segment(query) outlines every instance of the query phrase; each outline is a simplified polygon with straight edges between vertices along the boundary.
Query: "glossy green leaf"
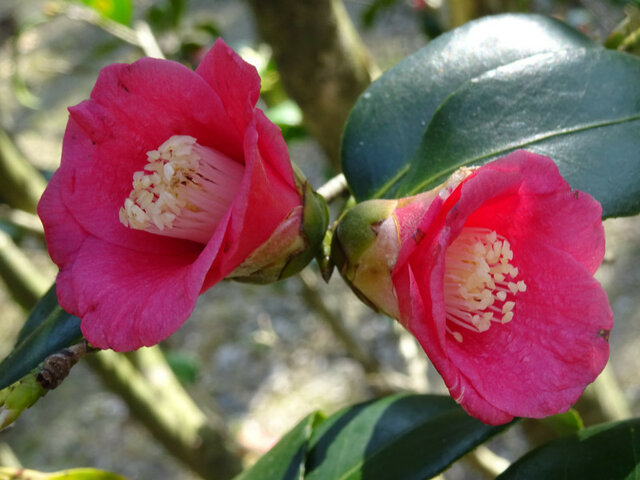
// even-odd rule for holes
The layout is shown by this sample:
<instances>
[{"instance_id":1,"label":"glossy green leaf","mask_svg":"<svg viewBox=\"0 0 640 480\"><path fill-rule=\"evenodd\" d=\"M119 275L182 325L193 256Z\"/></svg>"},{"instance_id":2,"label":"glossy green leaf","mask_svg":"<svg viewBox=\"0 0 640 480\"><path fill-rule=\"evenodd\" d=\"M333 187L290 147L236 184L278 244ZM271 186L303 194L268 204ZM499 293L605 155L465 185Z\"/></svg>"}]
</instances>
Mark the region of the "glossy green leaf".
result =
<instances>
[{"instance_id":1,"label":"glossy green leaf","mask_svg":"<svg viewBox=\"0 0 640 480\"><path fill-rule=\"evenodd\" d=\"M448 95L469 80L497 67L544 52L583 47L599 49L599 45L559 21L537 15L508 14L479 19L438 37L422 49L399 63L370 86L360 98L353 109L345 128L342 149L344 173L357 200L393 196L396 178L404 173L435 111Z\"/></svg>"},{"instance_id":2,"label":"glossy green leaf","mask_svg":"<svg viewBox=\"0 0 640 480\"><path fill-rule=\"evenodd\" d=\"M401 479L406 480L430 478L445 469L454 461L506 427L488 426L469 416L449 396L423 395L397 395L347 408L330 417L315 430L311 439L309 456L307 460L305 480L350 480L361 479L392 480Z\"/></svg>"},{"instance_id":3,"label":"glossy green leaf","mask_svg":"<svg viewBox=\"0 0 640 480\"><path fill-rule=\"evenodd\" d=\"M556 440L528 453L499 476L497 480L530 480L539 479L543 480L568 479L593 480L613 479L618 480L640 478L640 418L619 422L609 423L585 429L573 435Z\"/></svg>"},{"instance_id":4,"label":"glossy green leaf","mask_svg":"<svg viewBox=\"0 0 640 480\"><path fill-rule=\"evenodd\" d=\"M253 467L236 478L236 480L295 480L303 478L305 470L305 463L308 453L309 443L314 427L325 418L319 412L314 412L303 419L290 431L268 452L260 458Z\"/></svg>"},{"instance_id":5,"label":"glossy green leaf","mask_svg":"<svg viewBox=\"0 0 640 480\"><path fill-rule=\"evenodd\" d=\"M46 320L50 312L59 307L56 291L55 282L46 293L40 299L29 315L18 335L16 342L16 346L18 345L27 337Z\"/></svg>"},{"instance_id":6,"label":"glossy green leaf","mask_svg":"<svg viewBox=\"0 0 640 480\"><path fill-rule=\"evenodd\" d=\"M407 480L429 478L445 469L454 461L509 425L489 426L469 416L449 396L400 394L348 407L325 419L318 412L309 415L287 434L249 470L240 475L236 480L311 480L400 479Z\"/></svg>"},{"instance_id":7,"label":"glossy green leaf","mask_svg":"<svg viewBox=\"0 0 640 480\"><path fill-rule=\"evenodd\" d=\"M0 390L10 385L28 373L48 356L80 340L82 336L80 329L80 319L65 312L58 304L55 294L55 285L39 302L31 313L19 335L18 341L11 353L0 363Z\"/></svg>"},{"instance_id":8,"label":"glossy green leaf","mask_svg":"<svg viewBox=\"0 0 640 480\"><path fill-rule=\"evenodd\" d=\"M483 164L516 149L522 148L551 157L558 165L561 173L573 187L591 194L603 204L603 217L635 214L640 211L640 84L640 59L626 54L602 49L573 49L539 55L498 68L468 82L443 103L432 119L399 190L398 195L409 195L432 188L441 183L460 166Z\"/></svg>"}]
</instances>

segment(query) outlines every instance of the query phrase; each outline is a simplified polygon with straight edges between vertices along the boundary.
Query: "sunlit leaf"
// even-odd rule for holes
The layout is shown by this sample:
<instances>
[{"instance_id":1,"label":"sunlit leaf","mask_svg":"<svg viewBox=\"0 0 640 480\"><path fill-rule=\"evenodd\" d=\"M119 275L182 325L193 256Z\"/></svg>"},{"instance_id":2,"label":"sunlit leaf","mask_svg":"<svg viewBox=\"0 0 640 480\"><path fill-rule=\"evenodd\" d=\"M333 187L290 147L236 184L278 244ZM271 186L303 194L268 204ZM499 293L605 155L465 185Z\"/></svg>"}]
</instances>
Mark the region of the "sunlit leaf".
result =
<instances>
[{"instance_id":1,"label":"sunlit leaf","mask_svg":"<svg viewBox=\"0 0 640 480\"><path fill-rule=\"evenodd\" d=\"M482 18L438 37L422 49L399 63L371 85L359 99L352 112L345 128L342 148L344 173L357 200L382 197L393 197L398 178L403 175L436 109L452 92L471 79L500 66L544 52L583 47L598 49L602 48L583 35L557 20L537 15L522 15L511 14Z\"/></svg>"},{"instance_id":2,"label":"sunlit leaf","mask_svg":"<svg viewBox=\"0 0 640 480\"><path fill-rule=\"evenodd\" d=\"M429 478L448 467L452 462L507 426L487 426L468 415L449 396L400 394L345 408L326 419L316 413L307 417L287 434L248 471L236 480L287 480L291 479L320 480L339 480L371 478L376 480L395 479L411 480Z\"/></svg>"},{"instance_id":3,"label":"sunlit leaf","mask_svg":"<svg viewBox=\"0 0 640 480\"><path fill-rule=\"evenodd\" d=\"M319 412L314 412L303 419L276 444L271 450L261 457L253 467L236 478L236 480L295 480L303 478L305 470L305 464L308 453L309 442L314 426L321 422L324 418Z\"/></svg>"},{"instance_id":4,"label":"sunlit leaf","mask_svg":"<svg viewBox=\"0 0 640 480\"><path fill-rule=\"evenodd\" d=\"M525 149L551 157L558 165L561 173L573 187L591 194L603 205L603 217L640 213L640 81L640 58L611 50L573 49L535 56L491 71L468 82L448 98L435 113L399 189L399 195L409 195L435 187L461 166L480 165L516 149Z\"/></svg>"},{"instance_id":5,"label":"sunlit leaf","mask_svg":"<svg viewBox=\"0 0 640 480\"><path fill-rule=\"evenodd\" d=\"M330 417L315 430L310 443L310 452L306 467L305 480L351 480L373 478L377 480L419 480L430 478L445 469L456 460L493 435L503 430L506 426L489 426L471 417L448 396L424 395L397 395L347 408Z\"/></svg>"}]
</instances>

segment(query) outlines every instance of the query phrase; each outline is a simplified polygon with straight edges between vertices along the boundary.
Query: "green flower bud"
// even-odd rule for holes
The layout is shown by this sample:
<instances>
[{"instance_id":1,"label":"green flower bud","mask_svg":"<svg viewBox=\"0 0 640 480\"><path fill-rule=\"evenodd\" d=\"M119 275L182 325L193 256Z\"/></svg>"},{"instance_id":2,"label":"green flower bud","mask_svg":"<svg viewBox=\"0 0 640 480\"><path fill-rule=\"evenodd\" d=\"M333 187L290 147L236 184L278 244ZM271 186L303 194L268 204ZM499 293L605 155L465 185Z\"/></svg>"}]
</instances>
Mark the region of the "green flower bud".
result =
<instances>
[{"instance_id":1,"label":"green flower bud","mask_svg":"<svg viewBox=\"0 0 640 480\"><path fill-rule=\"evenodd\" d=\"M295 207L270 236L268 240L259 247L239 266L227 277L238 281L262 284L270 283L290 276L299 272L316 256L322 251L322 244L328 225L328 207L323 197L315 193L299 169L294 166L294 172L296 187L301 197L301 205Z\"/></svg>"},{"instance_id":2,"label":"green flower bud","mask_svg":"<svg viewBox=\"0 0 640 480\"><path fill-rule=\"evenodd\" d=\"M343 277L359 297L376 311L381 311L393 317L397 316L398 308L391 276L396 261L400 246L393 214L398 205L399 200L371 200L356 205L345 213L338 223L333 234L331 257Z\"/></svg>"},{"instance_id":3,"label":"green flower bud","mask_svg":"<svg viewBox=\"0 0 640 480\"><path fill-rule=\"evenodd\" d=\"M472 170L464 167L455 172L445 183L429 191L412 196L399 199L376 199L359 203L345 213L336 226L333 236L331 257L345 279L359 297L376 311L380 311L396 319L400 318L398 301L392 277L404 239L415 243L419 238L418 224L434 200L444 201L464 178L470 174Z\"/></svg>"}]
</instances>

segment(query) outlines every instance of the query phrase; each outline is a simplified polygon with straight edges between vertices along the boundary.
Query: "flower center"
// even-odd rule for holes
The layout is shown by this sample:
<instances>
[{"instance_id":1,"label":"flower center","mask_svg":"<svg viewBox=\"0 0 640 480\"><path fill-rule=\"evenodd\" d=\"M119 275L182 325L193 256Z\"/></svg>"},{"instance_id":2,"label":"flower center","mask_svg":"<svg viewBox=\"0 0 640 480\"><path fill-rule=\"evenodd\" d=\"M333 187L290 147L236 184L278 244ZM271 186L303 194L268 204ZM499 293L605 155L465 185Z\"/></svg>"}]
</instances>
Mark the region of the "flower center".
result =
<instances>
[{"instance_id":1,"label":"flower center","mask_svg":"<svg viewBox=\"0 0 640 480\"><path fill-rule=\"evenodd\" d=\"M212 149L199 145L194 137L177 135L171 137L155 150L147 152L147 164L142 171L138 171L133 174L132 190L119 211L119 219L125 226L155 234L207 243L218 224L228 209L238 189L244 173L244 166Z\"/></svg>"},{"instance_id":2,"label":"flower center","mask_svg":"<svg viewBox=\"0 0 640 480\"><path fill-rule=\"evenodd\" d=\"M513 319L517 293L526 291L525 281L517 281L518 269L512 264L513 254L508 240L494 231L482 228L466 227L448 248L445 257L444 293L447 324L447 331L457 342L462 342L464 336L457 330L464 329L477 333L487 331L493 322L504 324Z\"/></svg>"}]
</instances>

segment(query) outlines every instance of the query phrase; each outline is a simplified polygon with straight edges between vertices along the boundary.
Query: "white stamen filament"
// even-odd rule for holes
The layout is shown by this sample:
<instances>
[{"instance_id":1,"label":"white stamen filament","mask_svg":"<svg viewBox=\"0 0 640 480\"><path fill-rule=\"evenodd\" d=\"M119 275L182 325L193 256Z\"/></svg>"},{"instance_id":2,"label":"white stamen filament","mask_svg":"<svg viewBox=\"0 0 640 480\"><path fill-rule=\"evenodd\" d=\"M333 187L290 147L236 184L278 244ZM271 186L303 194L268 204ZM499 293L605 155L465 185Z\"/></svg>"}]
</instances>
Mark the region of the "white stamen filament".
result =
<instances>
[{"instance_id":1,"label":"white stamen filament","mask_svg":"<svg viewBox=\"0 0 640 480\"><path fill-rule=\"evenodd\" d=\"M520 271L512 264L513 254L509 241L494 231L482 228L466 227L448 248L445 257L444 295L447 324L446 330L458 343L463 341L462 333L453 329L458 327L477 333L487 331L493 322L504 324L513 320L517 294L526 291L526 285L523 280L515 281Z\"/></svg>"},{"instance_id":2,"label":"white stamen filament","mask_svg":"<svg viewBox=\"0 0 640 480\"><path fill-rule=\"evenodd\" d=\"M147 152L147 164L142 171L138 171L133 174L132 190L119 212L119 219L126 226L156 234L191 240L202 243L207 243L221 219L227 211L238 190L244 171L244 166L216 151L198 144L195 138L188 136L172 136L155 150Z\"/></svg>"}]
</instances>

